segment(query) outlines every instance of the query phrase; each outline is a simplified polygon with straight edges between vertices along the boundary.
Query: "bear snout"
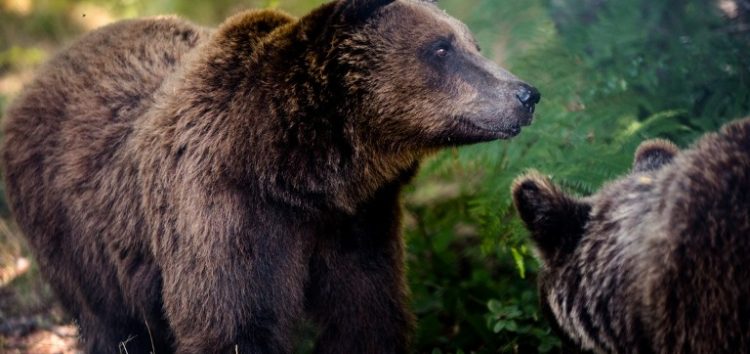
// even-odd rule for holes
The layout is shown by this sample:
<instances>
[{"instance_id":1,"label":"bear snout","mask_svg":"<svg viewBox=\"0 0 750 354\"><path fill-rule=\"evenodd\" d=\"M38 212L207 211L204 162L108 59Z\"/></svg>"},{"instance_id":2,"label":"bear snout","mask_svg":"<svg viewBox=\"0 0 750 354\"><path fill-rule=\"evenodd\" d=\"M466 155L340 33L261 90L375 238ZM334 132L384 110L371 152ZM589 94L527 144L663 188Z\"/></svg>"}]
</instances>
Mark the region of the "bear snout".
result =
<instances>
[{"instance_id":1,"label":"bear snout","mask_svg":"<svg viewBox=\"0 0 750 354\"><path fill-rule=\"evenodd\" d=\"M535 87L525 84L520 84L516 92L516 97L518 100L529 113L534 113L535 105L539 102L541 98L541 94ZM530 122L530 119L529 122L525 122L527 126Z\"/></svg>"}]
</instances>

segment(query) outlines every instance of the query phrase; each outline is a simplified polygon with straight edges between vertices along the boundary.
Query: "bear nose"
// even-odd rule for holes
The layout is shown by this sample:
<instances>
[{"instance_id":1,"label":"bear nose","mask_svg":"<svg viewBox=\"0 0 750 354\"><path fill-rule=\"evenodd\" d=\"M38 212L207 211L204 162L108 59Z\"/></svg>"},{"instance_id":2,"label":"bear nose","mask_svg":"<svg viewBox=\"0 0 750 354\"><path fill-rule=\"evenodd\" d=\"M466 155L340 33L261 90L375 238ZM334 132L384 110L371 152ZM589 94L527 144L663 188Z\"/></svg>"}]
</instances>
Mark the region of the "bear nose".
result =
<instances>
[{"instance_id":1,"label":"bear nose","mask_svg":"<svg viewBox=\"0 0 750 354\"><path fill-rule=\"evenodd\" d=\"M535 105L540 101L541 96L539 92L536 88L526 85L521 85L516 94L517 99L521 102L524 107L527 108L530 113L534 112Z\"/></svg>"}]
</instances>

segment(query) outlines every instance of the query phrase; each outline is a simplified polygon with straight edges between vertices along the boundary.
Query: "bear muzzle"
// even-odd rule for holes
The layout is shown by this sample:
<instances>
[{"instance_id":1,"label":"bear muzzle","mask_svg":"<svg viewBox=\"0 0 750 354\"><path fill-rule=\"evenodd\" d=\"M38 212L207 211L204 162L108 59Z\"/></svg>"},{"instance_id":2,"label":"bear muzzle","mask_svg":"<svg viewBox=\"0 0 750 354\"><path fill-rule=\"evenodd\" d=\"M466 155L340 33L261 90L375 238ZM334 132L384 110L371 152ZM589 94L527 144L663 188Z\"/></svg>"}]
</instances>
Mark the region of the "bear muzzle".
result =
<instances>
[{"instance_id":1,"label":"bear muzzle","mask_svg":"<svg viewBox=\"0 0 750 354\"><path fill-rule=\"evenodd\" d=\"M540 102L541 96L540 92L535 88L526 84L520 84L520 88L516 91L516 97L525 109L530 113L534 114L536 104ZM523 125L530 125L530 119L529 122Z\"/></svg>"}]
</instances>

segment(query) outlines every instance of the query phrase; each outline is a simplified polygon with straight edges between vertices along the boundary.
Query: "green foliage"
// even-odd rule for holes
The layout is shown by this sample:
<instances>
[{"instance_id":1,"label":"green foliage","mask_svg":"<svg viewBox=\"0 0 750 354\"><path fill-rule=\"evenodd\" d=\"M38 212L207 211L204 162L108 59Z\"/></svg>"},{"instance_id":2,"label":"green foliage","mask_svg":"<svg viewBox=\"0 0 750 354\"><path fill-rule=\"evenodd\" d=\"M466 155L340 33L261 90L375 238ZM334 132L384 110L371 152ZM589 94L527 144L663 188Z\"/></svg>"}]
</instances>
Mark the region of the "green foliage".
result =
<instances>
[{"instance_id":1,"label":"green foliage","mask_svg":"<svg viewBox=\"0 0 750 354\"><path fill-rule=\"evenodd\" d=\"M666 137L683 146L725 122L750 113L750 37L742 18L730 19L720 12L714 0L643 0L621 1L585 0L442 0L440 6L467 23L476 35L486 53L522 79L539 87L543 97L533 125L511 141L493 142L444 151L427 161L406 196L407 259L413 306L419 320L415 344L417 353L498 353L561 352L560 343L539 311L535 280L538 268L527 240L527 235L512 206L509 189L512 180L526 169L537 168L570 189L585 195L628 169L634 149L643 138ZM0 113L14 91L2 88L13 76L30 70L60 46L86 29L82 17L93 17L97 8L114 18L177 13L204 24L213 24L243 8L274 7L299 15L320 4L322 0L224 0L205 2L182 0L151 1L143 0L30 0L31 11L6 11L0 1ZM301 351L310 350L310 340Z\"/></svg>"},{"instance_id":2,"label":"green foliage","mask_svg":"<svg viewBox=\"0 0 750 354\"><path fill-rule=\"evenodd\" d=\"M538 343L536 351L542 353L550 352L555 348L560 346L560 340L550 335L549 329L538 328L538 320L536 312L535 296L532 291L524 291L518 299L512 298L503 303L497 300L490 300L487 305L490 312L487 316L487 325L495 334L505 334L510 337L501 349L513 349L515 352L520 350L514 341L515 337L526 336L530 337Z\"/></svg>"},{"instance_id":3,"label":"green foliage","mask_svg":"<svg viewBox=\"0 0 750 354\"><path fill-rule=\"evenodd\" d=\"M34 66L40 64L46 57L46 53L40 49L34 48L24 48L16 46L12 46L7 50L0 52L0 70L5 69L11 69L26 66Z\"/></svg>"}]
</instances>

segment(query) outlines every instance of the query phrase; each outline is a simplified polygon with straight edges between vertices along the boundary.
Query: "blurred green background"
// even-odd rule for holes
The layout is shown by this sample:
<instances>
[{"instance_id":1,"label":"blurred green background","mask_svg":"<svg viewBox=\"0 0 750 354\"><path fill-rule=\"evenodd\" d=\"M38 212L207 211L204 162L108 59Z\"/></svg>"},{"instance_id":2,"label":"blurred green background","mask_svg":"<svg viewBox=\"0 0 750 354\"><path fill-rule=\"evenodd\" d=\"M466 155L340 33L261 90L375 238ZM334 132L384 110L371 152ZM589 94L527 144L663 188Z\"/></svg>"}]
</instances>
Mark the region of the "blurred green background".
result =
<instances>
[{"instance_id":1,"label":"blurred green background","mask_svg":"<svg viewBox=\"0 0 750 354\"><path fill-rule=\"evenodd\" d=\"M492 142L445 151L427 161L405 197L409 279L412 291L412 306L419 319L415 348L418 353L502 353L561 352L560 342L540 314L534 279L538 267L509 198L509 186L513 178L527 168L537 168L571 190L585 195L628 169L635 146L646 138L665 137L684 147L704 132L717 129L722 123L750 114L750 0L442 0L439 5L468 24L480 41L485 54L540 89L543 96L534 124L513 140ZM202 24L215 25L232 13L248 8L271 6L300 16L322 2L317 0L225 0L209 1L167 0L0 0L0 113L42 62L79 34L121 18L176 13ZM23 243L8 216L7 206L0 200L3 217L0 224L0 350L30 351L34 343L16 341L17 337L67 321L33 266L23 262L28 256ZM29 328L25 331L13 331L17 323Z\"/></svg>"}]
</instances>

